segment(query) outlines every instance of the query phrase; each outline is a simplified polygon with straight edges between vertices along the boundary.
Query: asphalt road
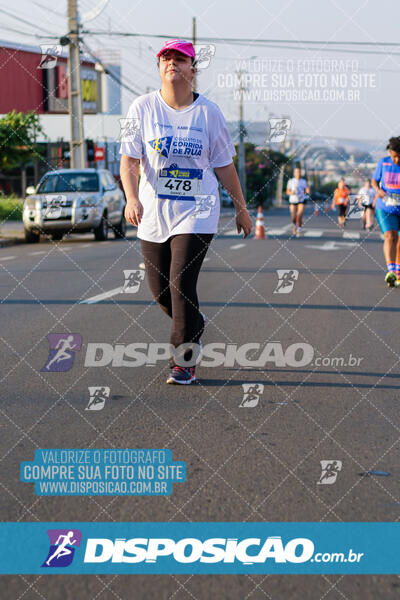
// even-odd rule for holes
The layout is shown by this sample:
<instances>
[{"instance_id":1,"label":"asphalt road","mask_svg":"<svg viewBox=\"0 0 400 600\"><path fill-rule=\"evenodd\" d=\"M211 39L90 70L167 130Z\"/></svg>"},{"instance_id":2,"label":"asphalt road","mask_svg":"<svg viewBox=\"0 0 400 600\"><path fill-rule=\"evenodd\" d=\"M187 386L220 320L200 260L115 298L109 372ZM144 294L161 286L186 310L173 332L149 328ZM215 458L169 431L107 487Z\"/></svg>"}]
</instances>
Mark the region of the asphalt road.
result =
<instances>
[{"instance_id":1,"label":"asphalt road","mask_svg":"<svg viewBox=\"0 0 400 600\"><path fill-rule=\"evenodd\" d=\"M333 214L316 216L308 209L302 238L292 238L286 209L266 212L267 240L243 239L234 233L234 219L226 214L221 220L221 232L211 245L199 279L199 296L207 321L203 344L220 343L235 345L276 343L266 365L198 366L196 386L166 386L167 361L148 367L84 367L88 344L168 343L169 320L152 301L145 280L135 294L120 292L126 269L139 269L143 257L132 229L126 239L97 243L89 235L35 245L22 245L0 249L2 388L0 443L1 521L398 521L400 513L399 477L400 419L398 407L400 382L398 327L400 290L385 287L382 242L377 230L364 235L357 220L350 220L344 233L338 230ZM48 599L215 599L384 599L399 598L399 576L293 576L274 575L176 576L2 576L2 599ZM175 484L171 497L35 497L32 484L19 482L19 462L32 459L36 448L171 448L174 459L187 462L187 482ZM82 345L69 372L42 372L49 355L48 333L73 333L82 335ZM108 386L111 392L102 410L87 412L90 386ZM319 484L322 460L342 462L334 485ZM293 290L280 294L277 270L295 270ZM293 344L306 345L312 356L306 365L296 366L302 352L285 354ZM252 384L257 399L244 398L244 384ZM373 470L389 473L365 477L360 474ZM253 363L260 352L247 353Z\"/></svg>"}]
</instances>

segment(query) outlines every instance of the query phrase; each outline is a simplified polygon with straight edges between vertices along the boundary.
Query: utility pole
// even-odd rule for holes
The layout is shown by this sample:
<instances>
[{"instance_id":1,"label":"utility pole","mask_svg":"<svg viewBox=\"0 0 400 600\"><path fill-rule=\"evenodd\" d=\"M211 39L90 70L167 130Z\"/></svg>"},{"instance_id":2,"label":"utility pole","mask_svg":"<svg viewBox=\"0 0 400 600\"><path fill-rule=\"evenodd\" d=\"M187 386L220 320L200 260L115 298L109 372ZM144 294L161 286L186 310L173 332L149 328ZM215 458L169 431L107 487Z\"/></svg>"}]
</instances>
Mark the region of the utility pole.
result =
<instances>
[{"instance_id":1,"label":"utility pole","mask_svg":"<svg viewBox=\"0 0 400 600\"><path fill-rule=\"evenodd\" d=\"M77 0L68 0L68 37L70 41L69 45L68 68L69 72L68 83L68 104L70 119L70 128L71 132L70 141L70 168L85 168L86 164L86 158L83 122L82 97L80 67L79 38L79 25L77 5Z\"/></svg>"},{"instance_id":2,"label":"utility pole","mask_svg":"<svg viewBox=\"0 0 400 600\"><path fill-rule=\"evenodd\" d=\"M277 184L276 195L276 206L281 208L282 204L283 184L284 175L285 163L280 166L279 171ZM280 145L280 152L284 154L285 148L285 142L283 141Z\"/></svg>"},{"instance_id":3,"label":"utility pole","mask_svg":"<svg viewBox=\"0 0 400 600\"><path fill-rule=\"evenodd\" d=\"M239 142L238 165L238 172L240 183L243 193L245 199L246 201L246 180L245 159L245 155L244 140L245 130L243 118L243 91L242 70L239 70L239 137Z\"/></svg>"},{"instance_id":4,"label":"utility pole","mask_svg":"<svg viewBox=\"0 0 400 600\"><path fill-rule=\"evenodd\" d=\"M192 22L192 41L194 48L196 44L196 17L193 17ZM194 73L193 84L193 91L196 92L197 90L197 78L196 73Z\"/></svg>"},{"instance_id":5,"label":"utility pole","mask_svg":"<svg viewBox=\"0 0 400 600\"><path fill-rule=\"evenodd\" d=\"M285 161L280 167L278 177L276 195L276 200L275 205L278 207L282 207L283 184L284 178L284 172L286 164ZM285 155L285 149L286 137L280 142L280 153ZM289 117L283 117L284 120Z\"/></svg>"}]
</instances>

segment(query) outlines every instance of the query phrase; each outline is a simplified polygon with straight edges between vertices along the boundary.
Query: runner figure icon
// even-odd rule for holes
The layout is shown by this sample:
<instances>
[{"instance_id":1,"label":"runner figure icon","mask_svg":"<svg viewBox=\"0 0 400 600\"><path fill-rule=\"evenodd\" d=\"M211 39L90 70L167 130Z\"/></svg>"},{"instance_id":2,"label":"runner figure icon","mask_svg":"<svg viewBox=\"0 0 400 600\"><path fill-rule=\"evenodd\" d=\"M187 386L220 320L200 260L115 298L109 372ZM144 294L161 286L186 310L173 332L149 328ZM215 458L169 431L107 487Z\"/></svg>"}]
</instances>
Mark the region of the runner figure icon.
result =
<instances>
[{"instance_id":1,"label":"runner figure icon","mask_svg":"<svg viewBox=\"0 0 400 600\"><path fill-rule=\"evenodd\" d=\"M257 384L242 384L243 389L244 393L243 399L238 407L242 407L251 408L255 407L259 404L260 395L262 395L264 389L264 385L256 383Z\"/></svg>"},{"instance_id":2,"label":"runner figure icon","mask_svg":"<svg viewBox=\"0 0 400 600\"><path fill-rule=\"evenodd\" d=\"M106 401L109 397L110 391L110 387L89 387L90 398L87 406L85 410L102 410L104 406Z\"/></svg>"},{"instance_id":3,"label":"runner figure icon","mask_svg":"<svg viewBox=\"0 0 400 600\"><path fill-rule=\"evenodd\" d=\"M252 404L256 402L258 403L258 401L259 395L258 397L259 390L257 385L248 389L246 395L246 403L248 404Z\"/></svg>"},{"instance_id":4,"label":"runner figure icon","mask_svg":"<svg viewBox=\"0 0 400 600\"><path fill-rule=\"evenodd\" d=\"M294 284L298 278L298 270L277 270L279 281L274 293L289 293L293 290Z\"/></svg>"},{"instance_id":5,"label":"runner figure icon","mask_svg":"<svg viewBox=\"0 0 400 600\"><path fill-rule=\"evenodd\" d=\"M73 531L69 531L68 534L59 536L56 542L57 548L53 554L48 559L45 564L49 566L51 561L56 558L60 558L67 555L72 554L72 549L65 547L68 545L73 545L78 541L73 539L72 540L74 534ZM64 541L60 542L61 538Z\"/></svg>"},{"instance_id":6,"label":"runner figure icon","mask_svg":"<svg viewBox=\"0 0 400 600\"><path fill-rule=\"evenodd\" d=\"M284 118L281 119L277 118L270 118L269 121L270 128L269 139L270 142L282 142L284 141L289 130L291 126L291 120Z\"/></svg>"},{"instance_id":7,"label":"runner figure icon","mask_svg":"<svg viewBox=\"0 0 400 600\"><path fill-rule=\"evenodd\" d=\"M196 50L196 57L195 66L200 69L206 68L210 63L211 59L215 54L215 45L202 45L198 46L198 50Z\"/></svg>"},{"instance_id":8,"label":"runner figure icon","mask_svg":"<svg viewBox=\"0 0 400 600\"><path fill-rule=\"evenodd\" d=\"M68 353L68 350L73 350L77 348L76 345L71 343L75 337L72 335L70 335L66 338L61 338L57 343L55 347L58 351L48 363L47 363L46 367L47 371L53 363L59 363L59 362L67 359L70 360L72 355Z\"/></svg>"},{"instance_id":9,"label":"runner figure icon","mask_svg":"<svg viewBox=\"0 0 400 600\"><path fill-rule=\"evenodd\" d=\"M135 293L139 290L141 282L144 280L145 272L144 268L139 270L125 270L123 271L125 279L124 284L122 291L125 293Z\"/></svg>"},{"instance_id":10,"label":"runner figure icon","mask_svg":"<svg viewBox=\"0 0 400 600\"><path fill-rule=\"evenodd\" d=\"M216 203L216 197L213 195L196 195L196 202L195 209L191 216L193 218L207 218L210 214Z\"/></svg>"},{"instance_id":11,"label":"runner figure icon","mask_svg":"<svg viewBox=\"0 0 400 600\"><path fill-rule=\"evenodd\" d=\"M338 475L342 468L342 461L338 460L333 460L329 461L325 460L320 462L321 466L321 475L319 480L316 484L331 484L335 483Z\"/></svg>"},{"instance_id":12,"label":"runner figure icon","mask_svg":"<svg viewBox=\"0 0 400 600\"><path fill-rule=\"evenodd\" d=\"M55 67L57 63L58 56L61 56L62 52L62 47L59 45L51 45L45 44L41 46L42 54L41 61L37 68L40 69L51 69Z\"/></svg>"},{"instance_id":13,"label":"runner figure icon","mask_svg":"<svg viewBox=\"0 0 400 600\"><path fill-rule=\"evenodd\" d=\"M45 560L41 566L42 568L58 569L68 567L73 561L76 549L80 547L82 539L82 532L77 529L52 529L46 531L49 538L50 544Z\"/></svg>"}]
</instances>

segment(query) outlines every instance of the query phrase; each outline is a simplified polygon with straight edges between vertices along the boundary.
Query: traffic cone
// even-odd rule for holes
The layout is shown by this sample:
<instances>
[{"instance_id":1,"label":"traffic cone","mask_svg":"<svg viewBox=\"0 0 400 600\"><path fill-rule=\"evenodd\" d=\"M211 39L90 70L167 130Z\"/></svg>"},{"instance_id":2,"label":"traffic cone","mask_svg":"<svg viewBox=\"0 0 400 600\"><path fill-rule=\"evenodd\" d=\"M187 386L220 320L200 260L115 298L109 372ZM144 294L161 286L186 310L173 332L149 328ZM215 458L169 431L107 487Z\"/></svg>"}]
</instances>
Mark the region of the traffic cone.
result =
<instances>
[{"instance_id":1,"label":"traffic cone","mask_svg":"<svg viewBox=\"0 0 400 600\"><path fill-rule=\"evenodd\" d=\"M317 202L315 202L314 215L317 216L319 215L319 206Z\"/></svg>"},{"instance_id":2,"label":"traffic cone","mask_svg":"<svg viewBox=\"0 0 400 600\"><path fill-rule=\"evenodd\" d=\"M258 210L256 222L254 239L265 239L265 233L264 220L262 206L258 206Z\"/></svg>"}]
</instances>

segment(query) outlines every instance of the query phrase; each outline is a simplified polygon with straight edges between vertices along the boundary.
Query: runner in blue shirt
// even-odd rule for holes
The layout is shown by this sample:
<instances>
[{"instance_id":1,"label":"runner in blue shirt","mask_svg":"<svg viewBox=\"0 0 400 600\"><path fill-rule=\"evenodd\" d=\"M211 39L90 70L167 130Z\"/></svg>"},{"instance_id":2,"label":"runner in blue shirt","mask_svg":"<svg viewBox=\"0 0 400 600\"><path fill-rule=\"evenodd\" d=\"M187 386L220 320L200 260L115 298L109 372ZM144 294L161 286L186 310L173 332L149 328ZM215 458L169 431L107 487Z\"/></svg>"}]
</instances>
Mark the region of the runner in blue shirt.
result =
<instances>
[{"instance_id":1,"label":"runner in blue shirt","mask_svg":"<svg viewBox=\"0 0 400 600\"><path fill-rule=\"evenodd\" d=\"M372 181L372 185L377 194L375 202L376 216L380 229L384 236L384 244L383 249L387 267L387 273L385 277L385 281L389 287L400 287L400 241L399 237L400 225L400 137L391 137L387 146L390 155L385 157L378 162Z\"/></svg>"}]
</instances>

